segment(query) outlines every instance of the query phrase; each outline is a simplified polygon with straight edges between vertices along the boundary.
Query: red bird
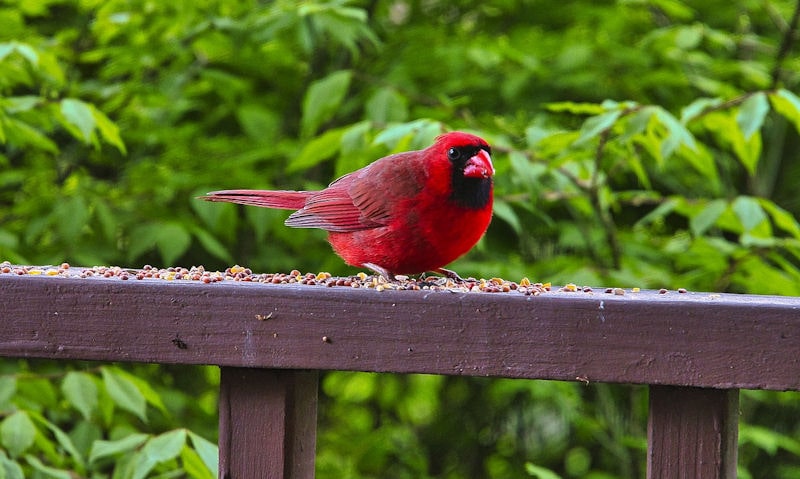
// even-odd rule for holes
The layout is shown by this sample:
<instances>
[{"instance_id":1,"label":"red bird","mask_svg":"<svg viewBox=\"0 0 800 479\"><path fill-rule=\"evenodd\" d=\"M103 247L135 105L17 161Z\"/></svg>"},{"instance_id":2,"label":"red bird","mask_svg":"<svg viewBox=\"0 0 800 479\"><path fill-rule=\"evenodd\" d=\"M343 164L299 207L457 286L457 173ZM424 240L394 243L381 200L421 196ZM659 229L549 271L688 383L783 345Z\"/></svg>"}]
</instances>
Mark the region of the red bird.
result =
<instances>
[{"instance_id":1,"label":"red bird","mask_svg":"<svg viewBox=\"0 0 800 479\"><path fill-rule=\"evenodd\" d=\"M492 216L494 168L490 156L491 148L482 138L462 132L451 132L438 137L433 145L423 150L400 153L382 158L365 167L341 177L320 191L227 190L211 192L200 198L205 200L295 210L285 222L286 226L304 228L320 228L329 232L328 240L336 253L352 266L368 268L392 281L395 274L409 274L434 271L459 280L457 273L442 268L471 249L486 231Z\"/></svg>"}]
</instances>

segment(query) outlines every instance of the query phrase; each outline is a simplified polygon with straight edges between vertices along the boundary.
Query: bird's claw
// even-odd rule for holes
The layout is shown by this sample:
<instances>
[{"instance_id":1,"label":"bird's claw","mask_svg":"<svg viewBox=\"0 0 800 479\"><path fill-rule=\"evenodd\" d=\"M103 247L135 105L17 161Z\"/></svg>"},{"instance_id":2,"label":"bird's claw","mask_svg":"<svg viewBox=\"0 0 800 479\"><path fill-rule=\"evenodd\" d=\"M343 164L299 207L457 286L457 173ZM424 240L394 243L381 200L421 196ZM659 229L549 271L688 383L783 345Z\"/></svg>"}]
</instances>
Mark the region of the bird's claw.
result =
<instances>
[{"instance_id":1,"label":"bird's claw","mask_svg":"<svg viewBox=\"0 0 800 479\"><path fill-rule=\"evenodd\" d=\"M395 274L380 266L373 263L364 263L362 266L369 269L375 273L383 277L388 282L398 282L398 279ZM432 271L439 274L440 274L446 278L458 282L464 282L464 279L458 275L455 271L443 268L438 268ZM426 272L421 274L420 279L424 279Z\"/></svg>"}]
</instances>

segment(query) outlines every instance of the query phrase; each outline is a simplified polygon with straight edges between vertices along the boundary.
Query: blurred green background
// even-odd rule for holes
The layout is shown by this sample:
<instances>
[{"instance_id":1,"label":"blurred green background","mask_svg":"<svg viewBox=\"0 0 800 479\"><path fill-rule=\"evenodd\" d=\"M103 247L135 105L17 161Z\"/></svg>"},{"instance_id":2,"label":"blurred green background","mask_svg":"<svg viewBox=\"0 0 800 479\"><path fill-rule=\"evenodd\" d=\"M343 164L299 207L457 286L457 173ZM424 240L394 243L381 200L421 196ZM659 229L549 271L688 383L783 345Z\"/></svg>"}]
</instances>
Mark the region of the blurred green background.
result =
<instances>
[{"instance_id":1,"label":"blurred green background","mask_svg":"<svg viewBox=\"0 0 800 479\"><path fill-rule=\"evenodd\" d=\"M213 270L239 263L257 272L300 270L353 274L327 246L324 232L285 228L286 212L194 201L206 191L230 188L313 189L389 153L425 147L441 132L459 128L480 134L492 144L497 171L495 218L481 244L451 267L463 275L592 285L789 295L800 295L800 130L798 2L783 0L456 1L424 0L269 2L222 0L6 0L0 8L0 258L22 264L202 266ZM406 376L335 372L322 375L317 477L324 478L643 478L647 393L643 387L410 375ZM0 478L73 478L214 477L217 369L4 360L0 361ZM800 477L800 404L796 393L742 391L739 477Z\"/></svg>"}]
</instances>

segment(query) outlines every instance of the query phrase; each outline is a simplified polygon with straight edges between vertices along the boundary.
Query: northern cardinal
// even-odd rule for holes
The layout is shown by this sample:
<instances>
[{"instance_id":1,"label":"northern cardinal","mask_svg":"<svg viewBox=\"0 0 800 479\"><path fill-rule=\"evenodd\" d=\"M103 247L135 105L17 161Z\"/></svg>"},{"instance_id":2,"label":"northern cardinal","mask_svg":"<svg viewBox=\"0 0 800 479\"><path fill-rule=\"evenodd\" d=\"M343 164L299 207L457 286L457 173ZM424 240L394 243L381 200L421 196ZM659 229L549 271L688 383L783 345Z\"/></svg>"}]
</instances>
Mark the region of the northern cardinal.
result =
<instances>
[{"instance_id":1,"label":"northern cardinal","mask_svg":"<svg viewBox=\"0 0 800 479\"><path fill-rule=\"evenodd\" d=\"M336 253L352 266L368 268L390 280L397 274L436 272L454 279L460 279L456 273L442 268L471 249L486 231L492 216L494 168L490 156L491 148L482 138L463 132L451 132L437 137L435 143L426 149L395 154L379 159L363 168L340 177L322 191L227 190L211 192L199 199L217 202L227 202L273 208L296 210L285 222L286 226L302 228L320 228L329 232L328 240Z\"/></svg>"}]
</instances>

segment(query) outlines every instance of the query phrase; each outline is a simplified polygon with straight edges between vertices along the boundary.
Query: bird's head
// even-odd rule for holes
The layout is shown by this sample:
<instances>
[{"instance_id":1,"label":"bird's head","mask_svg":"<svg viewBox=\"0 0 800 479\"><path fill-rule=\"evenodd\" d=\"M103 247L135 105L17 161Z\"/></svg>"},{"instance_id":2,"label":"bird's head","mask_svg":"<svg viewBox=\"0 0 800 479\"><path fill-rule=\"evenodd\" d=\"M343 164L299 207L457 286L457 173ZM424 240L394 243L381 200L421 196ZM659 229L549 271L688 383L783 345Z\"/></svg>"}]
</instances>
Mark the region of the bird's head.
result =
<instances>
[{"instance_id":1,"label":"bird's head","mask_svg":"<svg viewBox=\"0 0 800 479\"><path fill-rule=\"evenodd\" d=\"M468 178L490 178L495 172L491 159L491 148L482 138L463 132L453 132L442 135L437 139L437 143L446 153L447 159L452 163L454 171Z\"/></svg>"},{"instance_id":2,"label":"bird's head","mask_svg":"<svg viewBox=\"0 0 800 479\"><path fill-rule=\"evenodd\" d=\"M491 149L485 140L474 135L462 132L452 132L439 136L434 146L438 151L439 157L446 157L450 171L451 183L450 199L458 205L472 209L481 209L491 204L492 188L492 177L495 172L491 158Z\"/></svg>"}]
</instances>

